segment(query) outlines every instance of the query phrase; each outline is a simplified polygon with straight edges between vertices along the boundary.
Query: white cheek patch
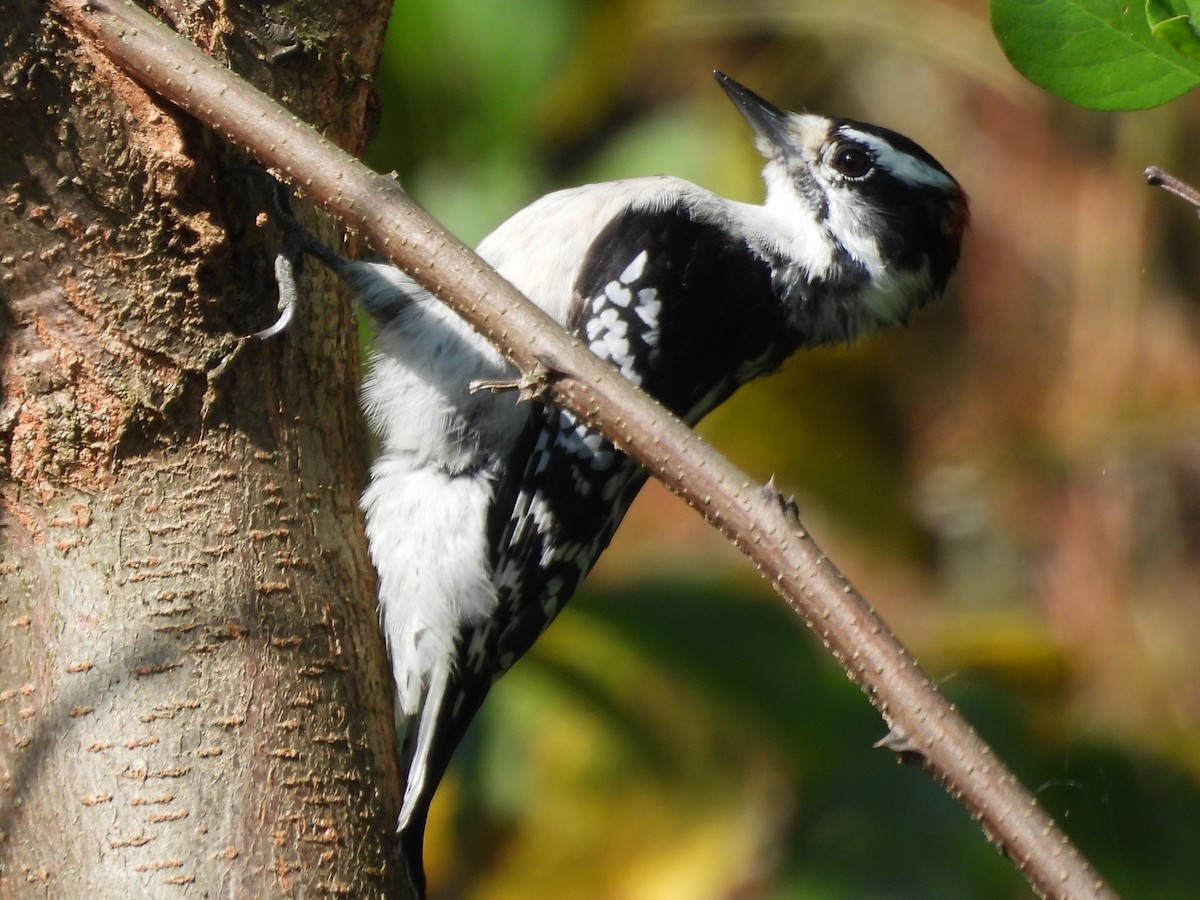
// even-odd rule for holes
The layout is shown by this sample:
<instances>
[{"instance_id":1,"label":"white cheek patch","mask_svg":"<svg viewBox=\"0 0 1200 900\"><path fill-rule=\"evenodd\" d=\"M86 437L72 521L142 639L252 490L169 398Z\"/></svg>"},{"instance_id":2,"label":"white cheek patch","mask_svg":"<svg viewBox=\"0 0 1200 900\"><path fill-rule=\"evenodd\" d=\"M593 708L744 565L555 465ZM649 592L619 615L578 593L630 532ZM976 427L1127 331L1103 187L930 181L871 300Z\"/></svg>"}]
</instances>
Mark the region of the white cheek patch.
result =
<instances>
[{"instance_id":1,"label":"white cheek patch","mask_svg":"<svg viewBox=\"0 0 1200 900\"><path fill-rule=\"evenodd\" d=\"M949 190L955 186L955 182L944 172L907 153L898 150L885 140L875 135L844 126L839 132L844 136L860 143L870 149L878 164L899 179L909 184L922 185Z\"/></svg>"}]
</instances>

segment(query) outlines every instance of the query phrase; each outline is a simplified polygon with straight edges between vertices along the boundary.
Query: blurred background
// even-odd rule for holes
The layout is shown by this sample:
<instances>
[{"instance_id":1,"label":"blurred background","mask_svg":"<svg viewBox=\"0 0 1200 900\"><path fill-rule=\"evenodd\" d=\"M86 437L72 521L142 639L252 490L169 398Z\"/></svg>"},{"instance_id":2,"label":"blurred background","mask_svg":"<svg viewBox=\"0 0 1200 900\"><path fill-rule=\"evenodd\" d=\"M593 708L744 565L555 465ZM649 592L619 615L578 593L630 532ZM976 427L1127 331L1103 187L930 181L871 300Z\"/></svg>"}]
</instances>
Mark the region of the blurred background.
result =
<instances>
[{"instance_id":1,"label":"blurred background","mask_svg":"<svg viewBox=\"0 0 1200 900\"><path fill-rule=\"evenodd\" d=\"M384 118L370 158L469 243L548 189L590 181L670 172L742 201L762 198L749 130L710 77L718 67L785 108L825 112L882 123L917 139L958 177L973 200L973 228L949 295L903 329L852 347L797 356L781 374L747 388L702 424L703 434L753 476L795 494L808 529L1120 893L1138 897L1194 897L1200 889L1200 273L1200 222L1188 206L1143 184L1142 169L1154 163L1199 184L1197 97L1139 114L1088 113L1028 85L1006 62L990 32L985 3L943 0L401 0L396 9L379 84ZM1030 896L1024 882L929 776L871 747L885 732L878 714L738 554L679 502L651 483L581 593L525 660L495 687L435 804L427 850L431 884L442 896L468 898L1005 898Z\"/></svg>"}]
</instances>

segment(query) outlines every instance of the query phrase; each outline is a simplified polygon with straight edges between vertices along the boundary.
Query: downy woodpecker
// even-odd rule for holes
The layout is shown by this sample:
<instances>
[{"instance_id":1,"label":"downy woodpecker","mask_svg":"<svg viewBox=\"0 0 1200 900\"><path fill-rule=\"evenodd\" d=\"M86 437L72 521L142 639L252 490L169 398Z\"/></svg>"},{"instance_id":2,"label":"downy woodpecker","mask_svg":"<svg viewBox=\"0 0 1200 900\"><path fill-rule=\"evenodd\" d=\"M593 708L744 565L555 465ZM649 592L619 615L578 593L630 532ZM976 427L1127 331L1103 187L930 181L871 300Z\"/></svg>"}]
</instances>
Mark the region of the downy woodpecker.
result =
<instances>
[{"instance_id":1,"label":"downy woodpecker","mask_svg":"<svg viewBox=\"0 0 1200 900\"><path fill-rule=\"evenodd\" d=\"M716 79L754 130L757 148L765 158L763 206L731 201L675 177L648 177L579 187L550 194L514 215L480 243L478 252L521 292L576 335L618 372L693 425L744 383L776 369L797 348L845 342L875 328L902 322L941 293L958 260L969 209L963 190L936 160L911 140L879 126L816 115L786 113L718 71ZM386 264L333 261L379 327L362 401L381 446L362 500L371 555L378 571L380 615L393 667L398 713L407 724L404 757L408 777L398 824L401 845L415 888L423 892L422 843L429 803L457 745L493 683L525 653L563 607L609 542L647 473L568 412L518 400L515 392L471 392L473 381L513 379L515 371L494 349L403 272Z\"/></svg>"}]
</instances>

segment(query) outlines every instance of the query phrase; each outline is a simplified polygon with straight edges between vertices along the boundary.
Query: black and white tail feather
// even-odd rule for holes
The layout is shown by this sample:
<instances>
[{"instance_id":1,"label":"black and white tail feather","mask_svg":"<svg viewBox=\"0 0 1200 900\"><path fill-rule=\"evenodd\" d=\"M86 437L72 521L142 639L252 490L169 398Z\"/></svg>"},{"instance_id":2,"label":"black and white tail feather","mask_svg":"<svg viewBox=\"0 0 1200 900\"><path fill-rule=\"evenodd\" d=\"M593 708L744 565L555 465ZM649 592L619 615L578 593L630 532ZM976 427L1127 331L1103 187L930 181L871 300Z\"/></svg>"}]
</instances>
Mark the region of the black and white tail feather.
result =
<instances>
[{"instance_id":1,"label":"black and white tail feather","mask_svg":"<svg viewBox=\"0 0 1200 900\"><path fill-rule=\"evenodd\" d=\"M900 323L941 293L956 263L969 212L964 193L944 168L914 142L886 129L853 121L783 112L721 73L715 77L753 128L765 163L766 200L762 206L731 201L675 177L652 177L579 187L550 194L514 215L481 243L478 252L527 297L583 340L592 351L687 421L694 424L741 385L776 368L797 348L848 341L875 328ZM516 392L471 391L472 382L511 379L516 374L494 349L399 269L382 264L349 262L304 244L351 284L379 329L361 399L381 447L362 501L371 553L379 575L380 615L392 662L398 714L407 724L403 759L408 777L398 826L401 846L415 890L424 893L422 844L429 804L455 749L490 688L550 624L604 550L647 474L569 412L519 401Z\"/></svg>"}]
</instances>

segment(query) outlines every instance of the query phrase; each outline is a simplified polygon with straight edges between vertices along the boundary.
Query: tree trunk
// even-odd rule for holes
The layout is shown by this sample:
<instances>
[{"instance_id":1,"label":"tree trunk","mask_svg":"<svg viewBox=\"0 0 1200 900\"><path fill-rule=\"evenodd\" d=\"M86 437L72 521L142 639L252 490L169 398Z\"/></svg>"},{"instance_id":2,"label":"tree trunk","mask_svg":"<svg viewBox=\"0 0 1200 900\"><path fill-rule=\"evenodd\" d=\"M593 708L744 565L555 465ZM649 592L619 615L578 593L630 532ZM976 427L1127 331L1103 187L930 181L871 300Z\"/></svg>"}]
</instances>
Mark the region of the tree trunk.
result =
<instances>
[{"instance_id":1,"label":"tree trunk","mask_svg":"<svg viewBox=\"0 0 1200 900\"><path fill-rule=\"evenodd\" d=\"M396 895L400 878L389 852L399 798L390 688L357 501L364 475L362 427L355 403L358 359L352 310L327 284L302 283L306 302L291 330L268 343L242 337L274 320L273 234L255 224L257 206L234 150L139 87L35 1L0 0L0 21L9 27L0 55L0 350L0 895L66 898L178 896ZM164 15L199 44L312 121L329 123L329 137L356 153L365 141L374 70L388 3L360 0L302 11L306 4L175 4L163 1Z\"/></svg>"}]
</instances>

